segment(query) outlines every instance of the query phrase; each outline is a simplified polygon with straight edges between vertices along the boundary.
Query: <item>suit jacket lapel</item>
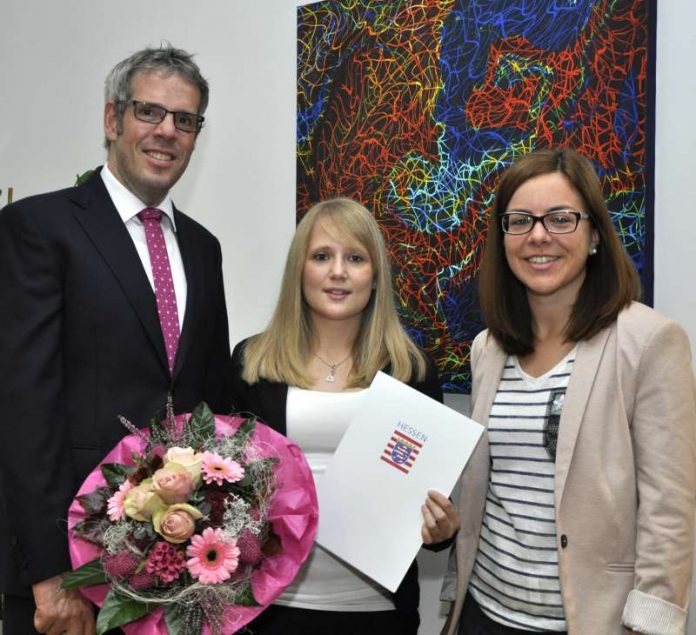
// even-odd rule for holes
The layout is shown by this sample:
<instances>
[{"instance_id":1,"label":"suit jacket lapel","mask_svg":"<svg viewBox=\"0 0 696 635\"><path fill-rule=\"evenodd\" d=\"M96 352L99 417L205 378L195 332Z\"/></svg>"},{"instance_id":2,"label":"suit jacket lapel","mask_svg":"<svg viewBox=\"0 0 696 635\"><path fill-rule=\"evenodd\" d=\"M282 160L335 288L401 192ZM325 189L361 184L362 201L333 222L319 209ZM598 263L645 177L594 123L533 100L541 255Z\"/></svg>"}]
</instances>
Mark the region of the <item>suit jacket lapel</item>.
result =
<instances>
[{"instance_id":1,"label":"suit jacket lapel","mask_svg":"<svg viewBox=\"0 0 696 635\"><path fill-rule=\"evenodd\" d=\"M471 396L475 401L471 418L487 428L492 405L499 386L507 355L495 341L493 337L489 335L485 344L488 350L480 356L482 367L476 371L476 379L480 378L475 387L475 394Z\"/></svg>"},{"instance_id":2,"label":"suit jacket lapel","mask_svg":"<svg viewBox=\"0 0 696 635\"><path fill-rule=\"evenodd\" d=\"M177 239L185 272L187 287L187 297L182 330L175 364L174 377L175 379L183 365L185 358L193 343L196 307L201 306L205 300L202 296L203 290L202 278L205 274L201 248L197 249L195 243L195 236L188 226L188 219L174 207Z\"/></svg>"},{"instance_id":3,"label":"suit jacket lapel","mask_svg":"<svg viewBox=\"0 0 696 635\"><path fill-rule=\"evenodd\" d=\"M77 221L88 235L102 257L110 268L140 321L148 336L165 372L169 373L164 343L158 316L155 297L129 233L112 202L104 185L98 171L83 185L75 189L70 198L76 205L74 215Z\"/></svg>"},{"instance_id":4,"label":"suit jacket lapel","mask_svg":"<svg viewBox=\"0 0 696 635\"><path fill-rule=\"evenodd\" d=\"M566 393L560 420L555 467L555 490L556 510L560 508L569 470L578 436L592 388L595 382L598 367L604 352L612 328L606 328L589 340L580 342Z\"/></svg>"},{"instance_id":5,"label":"suit jacket lapel","mask_svg":"<svg viewBox=\"0 0 696 635\"><path fill-rule=\"evenodd\" d=\"M560 422L555 469L555 492L556 508L560 506L578 436L591 391L595 381L596 373L612 329L608 328L602 331L592 338L580 344L566 394ZM481 355L482 368L476 370L476 376L479 380L476 387L475 402L472 418L487 427L492 404L495 397L507 356L491 339L485 345L490 348Z\"/></svg>"}]
</instances>

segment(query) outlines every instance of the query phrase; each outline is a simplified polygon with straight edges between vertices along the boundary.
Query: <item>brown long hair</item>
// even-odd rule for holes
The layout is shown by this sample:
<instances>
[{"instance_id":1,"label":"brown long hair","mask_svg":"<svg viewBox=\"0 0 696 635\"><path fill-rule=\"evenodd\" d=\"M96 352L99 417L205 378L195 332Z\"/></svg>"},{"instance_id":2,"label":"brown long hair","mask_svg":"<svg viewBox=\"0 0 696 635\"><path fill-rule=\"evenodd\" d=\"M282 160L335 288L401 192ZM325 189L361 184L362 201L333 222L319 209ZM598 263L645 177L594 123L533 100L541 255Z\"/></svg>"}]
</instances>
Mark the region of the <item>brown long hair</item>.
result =
<instances>
[{"instance_id":1,"label":"brown long hair","mask_svg":"<svg viewBox=\"0 0 696 635\"><path fill-rule=\"evenodd\" d=\"M504 251L504 238L500 219L517 189L531 178L554 172L562 173L581 197L593 227L599 235L598 252L587 259L585 277L565 330L566 340L576 342L590 338L615 320L621 310L640 297L640 280L634 265L621 243L615 230L603 196L600 182L590 162L572 148L537 150L518 159L503 175L499 183L489 223L487 241L479 276L479 299L485 321L490 332L508 354L524 355L533 352L535 340L530 309L525 287L514 275L509 266Z\"/></svg>"}]
</instances>

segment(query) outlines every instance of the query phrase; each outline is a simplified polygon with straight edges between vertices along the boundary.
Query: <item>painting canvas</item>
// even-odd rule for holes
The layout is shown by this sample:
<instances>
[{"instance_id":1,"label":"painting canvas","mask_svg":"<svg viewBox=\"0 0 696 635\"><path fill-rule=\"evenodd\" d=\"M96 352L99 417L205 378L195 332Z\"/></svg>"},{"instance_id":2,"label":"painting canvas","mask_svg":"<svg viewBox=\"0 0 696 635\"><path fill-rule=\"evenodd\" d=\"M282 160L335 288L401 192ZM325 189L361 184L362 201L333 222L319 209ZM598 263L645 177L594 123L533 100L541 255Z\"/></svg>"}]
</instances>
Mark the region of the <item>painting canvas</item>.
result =
<instances>
[{"instance_id":1,"label":"painting canvas","mask_svg":"<svg viewBox=\"0 0 696 635\"><path fill-rule=\"evenodd\" d=\"M297 219L316 201L344 195L360 201L374 214L384 234L394 266L395 293L400 315L411 337L436 361L446 392L468 392L470 386L469 353L471 340L484 326L477 304L475 283L485 241L494 189L502 171L516 158L538 147L573 146L590 159L599 173L616 228L640 272L646 301L652 300L652 208L655 0L431 0L411 1L330 0L298 7L297 56Z\"/></svg>"}]
</instances>

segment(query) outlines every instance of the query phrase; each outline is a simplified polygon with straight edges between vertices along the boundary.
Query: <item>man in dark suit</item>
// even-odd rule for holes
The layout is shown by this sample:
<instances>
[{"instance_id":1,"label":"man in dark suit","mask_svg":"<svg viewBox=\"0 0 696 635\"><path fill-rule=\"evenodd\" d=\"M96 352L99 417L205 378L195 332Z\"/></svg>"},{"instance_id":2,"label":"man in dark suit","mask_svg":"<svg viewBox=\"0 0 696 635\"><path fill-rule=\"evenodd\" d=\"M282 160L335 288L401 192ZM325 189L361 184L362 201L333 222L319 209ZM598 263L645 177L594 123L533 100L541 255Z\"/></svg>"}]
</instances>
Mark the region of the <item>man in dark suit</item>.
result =
<instances>
[{"instance_id":1,"label":"man in dark suit","mask_svg":"<svg viewBox=\"0 0 696 635\"><path fill-rule=\"evenodd\" d=\"M126 432L116 418L121 413L140 427L161 411L170 392L176 413L189 411L203 399L217 412L229 411L228 367L229 346L219 241L208 231L173 206L169 193L188 165L208 101L208 85L188 53L168 46L140 51L117 65L107 77L104 126L108 151L107 163L78 187L28 198L6 207L0 214L0 586L4 595L4 635L44 632L86 635L94 632L93 610L78 592L60 590L61 574L70 569L65 518L68 506L84 478ZM138 216L146 208L150 216Z\"/></svg>"}]
</instances>

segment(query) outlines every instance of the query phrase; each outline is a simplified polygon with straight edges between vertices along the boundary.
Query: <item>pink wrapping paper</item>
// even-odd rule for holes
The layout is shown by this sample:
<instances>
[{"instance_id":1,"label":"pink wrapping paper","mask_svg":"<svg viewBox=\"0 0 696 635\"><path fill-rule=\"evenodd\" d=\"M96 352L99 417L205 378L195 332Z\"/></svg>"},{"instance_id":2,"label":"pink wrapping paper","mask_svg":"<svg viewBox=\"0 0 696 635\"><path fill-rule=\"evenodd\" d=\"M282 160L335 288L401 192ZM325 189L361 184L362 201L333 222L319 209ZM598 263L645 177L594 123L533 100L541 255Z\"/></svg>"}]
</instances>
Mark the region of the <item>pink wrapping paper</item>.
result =
<instances>
[{"instance_id":1,"label":"pink wrapping paper","mask_svg":"<svg viewBox=\"0 0 696 635\"><path fill-rule=\"evenodd\" d=\"M282 552L264 559L252 574L251 582L254 595L260 607L232 606L226 611L224 633L228 635L236 632L256 617L278 597L295 576L308 555L315 537L318 519L318 506L316 492L311 471L301 450L284 436L265 425L257 422L249 444L256 446L259 458L272 457L279 459L275 467L276 491L271 502L268 518L274 532L281 540ZM120 627L129 635L168 635L162 608L158 608L147 616ZM144 454L146 443L133 434L123 438L101 463L118 463L132 465L131 453ZM69 547L73 568L77 568L101 555L99 547L76 536L69 531ZM238 417L226 417L215 415L216 436L232 435L245 419ZM107 485L98 465L90 474L80 488L78 495L86 494ZM107 584L80 588L81 592L96 605L101 606L109 589ZM68 523L70 530L85 518L85 513L76 498L69 508ZM176 416L177 425L184 425L190 415ZM205 625L202 633L209 635L211 630Z\"/></svg>"}]
</instances>

